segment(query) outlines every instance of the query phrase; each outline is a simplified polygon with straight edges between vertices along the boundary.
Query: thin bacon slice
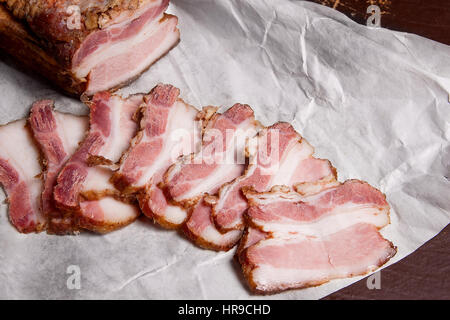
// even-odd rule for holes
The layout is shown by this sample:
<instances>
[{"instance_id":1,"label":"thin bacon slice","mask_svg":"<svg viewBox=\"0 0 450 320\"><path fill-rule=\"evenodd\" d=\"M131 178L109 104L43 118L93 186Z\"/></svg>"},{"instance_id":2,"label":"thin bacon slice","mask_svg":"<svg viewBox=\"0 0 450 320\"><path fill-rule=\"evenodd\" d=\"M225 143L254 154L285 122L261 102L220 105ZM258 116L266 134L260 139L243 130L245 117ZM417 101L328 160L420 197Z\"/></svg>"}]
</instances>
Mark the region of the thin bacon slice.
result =
<instances>
[{"instance_id":1,"label":"thin bacon slice","mask_svg":"<svg viewBox=\"0 0 450 320\"><path fill-rule=\"evenodd\" d=\"M245 163L245 146L248 139L253 137L257 132L259 125L254 118L253 110L247 105L237 104L222 114L215 113L207 123L203 136L201 152L181 159L168 170L165 176L165 188L172 200L189 209L189 217L183 229L187 235L202 247L217 250L228 250L236 244L240 237L241 231L233 231L223 234L217 231L212 220L210 204L203 198L209 194L214 195L224 183L231 181L244 173Z\"/></svg>"},{"instance_id":2,"label":"thin bacon slice","mask_svg":"<svg viewBox=\"0 0 450 320\"><path fill-rule=\"evenodd\" d=\"M41 178L39 176L41 172L41 166L39 160L39 151L26 125L26 120L20 120L0 127L0 182L7 194L7 200L9 204L9 217L11 222L18 231L22 233L40 232L45 228L46 220L44 216L41 212L40 197L43 187Z\"/></svg>"},{"instance_id":3,"label":"thin bacon slice","mask_svg":"<svg viewBox=\"0 0 450 320\"><path fill-rule=\"evenodd\" d=\"M289 289L295 289L316 286L337 278L351 277L365 274L375 270L384 264L397 252L393 244L382 237L375 226L369 224L359 223L334 233L321 237L302 237L272 238L260 241L241 252L240 259L245 276L254 292L265 294L274 293Z\"/></svg>"},{"instance_id":4,"label":"thin bacon slice","mask_svg":"<svg viewBox=\"0 0 450 320\"><path fill-rule=\"evenodd\" d=\"M244 193L249 202L250 208L248 212L249 224L265 232L269 232L275 235L294 234L299 234L311 236L317 236L332 233L356 223L369 223L380 229L390 223L389 216L390 208L383 194L378 190L366 183L358 180L350 180L337 186L331 187L313 195L303 196L295 192L288 192L279 188L266 193L260 193L244 189Z\"/></svg>"},{"instance_id":5,"label":"thin bacon slice","mask_svg":"<svg viewBox=\"0 0 450 320\"><path fill-rule=\"evenodd\" d=\"M162 182L163 175L172 164L182 155L188 155L198 150L198 143L201 139L200 121L196 121L199 113L197 109L187 104L179 98L180 90L172 86L159 84L148 95L144 97L145 103L141 108L142 118L140 125L140 130L132 142L130 150L122 157L120 168L112 177L112 181L118 189L126 193L137 193L143 213L165 227L178 228L186 219L186 211L179 207L168 202L163 192L157 185Z\"/></svg>"},{"instance_id":6,"label":"thin bacon slice","mask_svg":"<svg viewBox=\"0 0 450 320\"><path fill-rule=\"evenodd\" d=\"M248 228L237 254L243 270L252 290L261 293L271 293L294 288L300 288L322 284L333 279L361 275L374 270L384 264L395 254L396 250L393 245L379 234L378 230L389 224L389 206L383 194L368 184L357 180L350 180L336 186L329 186L314 194L303 195L293 192L287 187L274 187L270 192L260 193L245 187L243 191L248 200L250 207L247 213Z\"/></svg>"},{"instance_id":7,"label":"thin bacon slice","mask_svg":"<svg viewBox=\"0 0 450 320\"><path fill-rule=\"evenodd\" d=\"M57 207L70 213L80 226L87 229L100 232L110 231L133 222L139 216L139 210L130 204L125 208L121 202L130 203L134 200L124 197L109 181L113 173L109 165L119 162L121 155L130 147L130 141L136 134L138 127L134 117L142 101L142 95L136 95L125 99L107 92L103 92L95 95L89 104L90 110L90 127L89 132L80 146L63 168L57 178L57 184L54 189L54 197ZM106 197L110 198L107 203L115 202L118 206L80 205L85 201L92 201L101 200ZM108 207L110 211L93 212ZM122 217L118 221L117 217Z\"/></svg>"},{"instance_id":8,"label":"thin bacon slice","mask_svg":"<svg viewBox=\"0 0 450 320\"><path fill-rule=\"evenodd\" d=\"M213 213L214 221L218 229L223 232L235 229L243 229L244 225L242 216L248 207L246 199L240 190L244 187L250 187L259 192L270 190L274 185L283 185L292 186L302 183L308 183L320 181L324 184L336 184L336 173L329 161L313 158L314 149L307 141L300 136L289 123L278 123L261 131L253 141L253 146L249 148L249 164L244 175L221 187L217 200L213 207Z\"/></svg>"},{"instance_id":9,"label":"thin bacon slice","mask_svg":"<svg viewBox=\"0 0 450 320\"><path fill-rule=\"evenodd\" d=\"M222 114L217 113L213 115L207 124L203 135L201 152L182 158L169 168L164 178L165 188L173 200L188 207L196 203L204 193L215 194L223 184L236 178L243 173L245 166L245 148L246 140L256 134L259 124L255 121L253 110L247 105L237 104Z\"/></svg>"},{"instance_id":10,"label":"thin bacon slice","mask_svg":"<svg viewBox=\"0 0 450 320\"><path fill-rule=\"evenodd\" d=\"M88 121L87 117L80 117L53 111L54 103L50 100L36 101L32 107L29 120L30 126L34 137L45 159L42 176L44 183L44 187L41 198L42 204L42 214L48 219L47 232L58 234L65 233L65 230L71 229L72 220L69 218L65 218L63 212L55 207L53 199L53 189L55 185L57 176L64 164L76 150L88 129Z\"/></svg>"},{"instance_id":11,"label":"thin bacon slice","mask_svg":"<svg viewBox=\"0 0 450 320\"><path fill-rule=\"evenodd\" d=\"M212 220L211 211L211 207L203 198L191 209L190 218L183 227L183 230L190 239L199 246L208 249L219 251L227 251L234 247L241 237L242 233L240 230L233 230L224 234L220 233L216 228Z\"/></svg>"}]
</instances>

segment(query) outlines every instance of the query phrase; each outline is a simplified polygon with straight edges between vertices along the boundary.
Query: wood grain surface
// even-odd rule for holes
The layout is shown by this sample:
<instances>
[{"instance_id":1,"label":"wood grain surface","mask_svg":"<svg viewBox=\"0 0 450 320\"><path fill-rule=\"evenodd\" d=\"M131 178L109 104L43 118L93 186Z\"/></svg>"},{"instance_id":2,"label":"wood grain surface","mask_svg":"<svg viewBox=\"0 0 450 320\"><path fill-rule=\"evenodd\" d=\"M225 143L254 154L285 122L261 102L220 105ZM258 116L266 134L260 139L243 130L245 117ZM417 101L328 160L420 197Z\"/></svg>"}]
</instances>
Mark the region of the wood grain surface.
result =
<instances>
[{"instance_id":1,"label":"wood grain surface","mask_svg":"<svg viewBox=\"0 0 450 320\"><path fill-rule=\"evenodd\" d=\"M450 0L308 0L333 8L345 14L358 23L365 24L368 18L371 14L367 14L367 8L371 5L376 5L380 7L381 11L381 27L394 30L413 33L445 44L450 45Z\"/></svg>"}]
</instances>

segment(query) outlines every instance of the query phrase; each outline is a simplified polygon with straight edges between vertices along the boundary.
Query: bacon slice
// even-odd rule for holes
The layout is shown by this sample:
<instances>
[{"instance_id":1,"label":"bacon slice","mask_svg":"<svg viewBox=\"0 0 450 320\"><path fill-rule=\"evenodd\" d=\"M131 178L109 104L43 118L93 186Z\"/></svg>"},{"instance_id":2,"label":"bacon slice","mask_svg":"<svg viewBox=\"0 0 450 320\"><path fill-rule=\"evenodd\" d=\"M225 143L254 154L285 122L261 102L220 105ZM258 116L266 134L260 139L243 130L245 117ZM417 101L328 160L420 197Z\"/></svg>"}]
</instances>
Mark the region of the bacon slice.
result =
<instances>
[{"instance_id":1,"label":"bacon slice","mask_svg":"<svg viewBox=\"0 0 450 320\"><path fill-rule=\"evenodd\" d=\"M330 186L315 194L303 195L291 191L286 187L275 187L270 192L260 193L245 187L243 191L248 200L250 208L247 213L249 228L237 254L245 275L252 289L261 293L270 293L288 289L319 285L332 279L360 275L372 271L385 263L395 254L396 250L390 242L382 238L377 230L389 224L389 206L383 194L368 184L357 180L350 180L336 186Z\"/></svg>"},{"instance_id":2,"label":"bacon slice","mask_svg":"<svg viewBox=\"0 0 450 320\"><path fill-rule=\"evenodd\" d=\"M39 152L28 129L25 120L20 120L0 127L0 183L7 193L9 206L9 217L11 222L18 231L23 233L40 232L45 228L46 222L46 218L41 214L40 197L42 190L42 181L39 176L41 172L41 168L39 160Z\"/></svg>"},{"instance_id":3,"label":"bacon slice","mask_svg":"<svg viewBox=\"0 0 450 320\"><path fill-rule=\"evenodd\" d=\"M253 147L249 148L249 164L244 175L221 187L217 201L213 206L214 221L218 229L223 232L235 229L243 229L244 225L242 217L248 207L246 199L240 190L244 187L251 187L257 191L261 192L269 190L276 185L283 185L292 186L301 183L308 183L320 181L324 184L336 185L336 173L329 161L313 158L314 149L307 141L300 136L289 123L278 123L270 127L260 131L259 135L253 140Z\"/></svg>"},{"instance_id":4,"label":"bacon slice","mask_svg":"<svg viewBox=\"0 0 450 320\"><path fill-rule=\"evenodd\" d=\"M42 175L44 183L44 187L41 198L42 204L42 214L48 219L47 232L58 234L62 233L71 228L71 218L65 218L63 212L55 207L53 199L53 189L56 183L56 178L62 167L69 158L76 150L88 129L88 121L87 117L80 117L68 114L57 112L53 110L54 104L52 100L42 100L34 103L31 110L29 121L34 138L38 144L42 154L45 158L43 171Z\"/></svg>"},{"instance_id":5,"label":"bacon slice","mask_svg":"<svg viewBox=\"0 0 450 320\"><path fill-rule=\"evenodd\" d=\"M238 177L243 173L245 166L245 146L247 139L253 137L257 132L259 125L255 120L253 110L247 105L237 104L222 114L214 114L208 122L204 131L201 152L182 158L169 168L163 180L168 193L174 201L187 206L193 205L201 198L204 193L215 194L222 185Z\"/></svg>"},{"instance_id":6,"label":"bacon slice","mask_svg":"<svg viewBox=\"0 0 450 320\"><path fill-rule=\"evenodd\" d=\"M126 99L106 92L102 92L95 95L89 106L91 111L90 116L90 127L89 132L83 142L75 153L65 165L58 176L56 185L54 189L54 197L57 207L71 213L81 227L91 230L101 232L109 231L126 225L134 221L139 215L138 209L131 205L125 208L121 202L132 202L133 200L123 196L109 181L113 173L109 166L119 161L121 156L130 147L130 141L136 134L138 127L133 118L142 102L142 95L136 95ZM85 201L92 201L101 200L106 197L110 198L106 201L108 206L96 205L80 205ZM111 210L94 213L94 209L99 210L106 207ZM118 206L109 206L114 201ZM121 217L120 222L116 217ZM101 221L97 217L102 217Z\"/></svg>"},{"instance_id":7,"label":"bacon slice","mask_svg":"<svg viewBox=\"0 0 450 320\"><path fill-rule=\"evenodd\" d=\"M126 33L134 35L125 40L109 40L113 43L107 43L104 50L98 49L99 52L93 53L84 59L89 61L87 62L83 61L83 66L74 67L72 70L78 77L88 79L86 94L90 95L96 92L113 88L120 87L132 81L170 50L179 42L180 34L177 28L178 18L172 15L164 14L159 18L149 23L135 35L127 29ZM112 35L116 30L111 30Z\"/></svg>"},{"instance_id":8,"label":"bacon slice","mask_svg":"<svg viewBox=\"0 0 450 320\"><path fill-rule=\"evenodd\" d=\"M265 193L257 193L253 191L243 189L249 202L250 208L247 214L251 225L258 228L262 231L274 234L292 234L296 233L311 236L317 236L332 233L340 229L356 223L369 223L381 229L389 223L389 212L390 208L383 194L378 190L366 183L358 180L349 180L342 184L326 189L315 195L303 196L294 192L288 192L278 189Z\"/></svg>"},{"instance_id":9,"label":"bacon slice","mask_svg":"<svg viewBox=\"0 0 450 320\"><path fill-rule=\"evenodd\" d=\"M254 136L259 128L259 124L255 121L253 111L248 105L237 104L222 114L215 113L207 123L203 136L201 152L181 159L174 164L166 173L164 182L166 191L173 200L186 208L190 208L189 217L183 229L190 239L202 247L214 250L228 250L236 244L242 232L233 230L225 234L218 232L213 223L211 216L212 211L209 202L202 199L209 194L214 195L224 183L228 182L243 174L245 166L245 146L248 139Z\"/></svg>"},{"instance_id":10,"label":"bacon slice","mask_svg":"<svg viewBox=\"0 0 450 320\"><path fill-rule=\"evenodd\" d=\"M190 218L183 227L183 230L190 239L199 246L208 249L219 251L227 251L234 247L241 237L242 232L238 230L234 230L223 234L216 229L212 220L211 211L211 207L203 198L191 209Z\"/></svg>"},{"instance_id":11,"label":"bacon slice","mask_svg":"<svg viewBox=\"0 0 450 320\"><path fill-rule=\"evenodd\" d=\"M369 224L359 223L329 235L321 237L272 238L260 241L256 244L245 249L241 254L241 261L243 270L252 290L256 292L265 294L278 292L289 289L294 289L316 286L337 278L351 277L365 274L375 270L384 264L397 252L393 244L382 237L375 226Z\"/></svg>"},{"instance_id":12,"label":"bacon slice","mask_svg":"<svg viewBox=\"0 0 450 320\"><path fill-rule=\"evenodd\" d=\"M163 175L167 170L180 156L190 154L198 150L198 143L201 139L200 121L196 121L198 116L198 110L192 106L188 105L179 98L180 90L170 85L157 85L144 99L146 103L142 106L141 111L143 115L140 125L141 129L131 143L131 148L122 158L120 168L111 179L116 187L126 193L138 193L140 206L144 214L165 227L178 228L185 220L187 215L185 210L168 202L163 192L157 185L162 182Z\"/></svg>"},{"instance_id":13,"label":"bacon slice","mask_svg":"<svg viewBox=\"0 0 450 320\"><path fill-rule=\"evenodd\" d=\"M178 18L164 13L169 4L169 0L118 0L110 1L68 0L36 0L32 1L16 0L0 0L0 47L26 66L48 78L67 92L78 96L84 92L89 95L102 90L113 89L124 85L138 76L179 42L180 35L177 28Z\"/></svg>"}]
</instances>

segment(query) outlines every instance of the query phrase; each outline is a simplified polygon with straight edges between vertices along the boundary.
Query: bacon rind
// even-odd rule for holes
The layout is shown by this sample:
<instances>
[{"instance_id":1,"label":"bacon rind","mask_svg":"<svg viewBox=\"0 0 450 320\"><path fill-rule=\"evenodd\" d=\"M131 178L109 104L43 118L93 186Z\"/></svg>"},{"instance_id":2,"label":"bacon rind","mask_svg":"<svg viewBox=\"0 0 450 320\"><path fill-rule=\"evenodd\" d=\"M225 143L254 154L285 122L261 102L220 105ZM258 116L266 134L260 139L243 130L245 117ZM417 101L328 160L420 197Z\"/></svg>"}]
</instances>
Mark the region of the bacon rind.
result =
<instances>
[{"instance_id":1,"label":"bacon rind","mask_svg":"<svg viewBox=\"0 0 450 320\"><path fill-rule=\"evenodd\" d=\"M92 201L86 201L81 203L82 210L83 214L77 214L75 220L76 218L76 225L84 229L85 229L102 234L105 234L125 227L131 224L138 218L140 213L138 208L136 204L132 202L128 202L116 199L112 197L105 196L100 199ZM84 206L89 205L89 203L93 203L96 207L99 206L99 209L96 209L96 215L100 211L104 211L102 204L104 200L116 201L115 207L119 206L126 205L128 210L134 211L134 214L129 215L128 219L123 219L119 221L115 221L103 220L99 221L95 219L89 214L89 210L85 210Z\"/></svg>"},{"instance_id":2,"label":"bacon rind","mask_svg":"<svg viewBox=\"0 0 450 320\"><path fill-rule=\"evenodd\" d=\"M24 24L14 19L9 11L0 4L0 48L7 53L17 61L17 66L22 70L27 72L31 71L46 78L53 84L58 87L66 93L72 96L80 96L86 89L86 81L82 79L78 79L68 70L59 63L47 52L39 45L39 40L28 31Z\"/></svg>"},{"instance_id":3,"label":"bacon rind","mask_svg":"<svg viewBox=\"0 0 450 320\"><path fill-rule=\"evenodd\" d=\"M216 230L212 220L211 212L211 208L209 204L202 199L197 204L190 208L188 218L182 228L182 230L187 237L193 242L200 247L205 249L217 251L228 251L234 247L241 237L242 233L237 230L233 230L226 234L221 234ZM199 228L196 224L194 217L199 207L209 208L209 213L206 213L209 219L206 226L203 227L202 230L198 230ZM215 233L215 236L220 237L220 241L215 241L208 239L206 234L204 232L208 232L207 228L209 228L209 232Z\"/></svg>"}]
</instances>

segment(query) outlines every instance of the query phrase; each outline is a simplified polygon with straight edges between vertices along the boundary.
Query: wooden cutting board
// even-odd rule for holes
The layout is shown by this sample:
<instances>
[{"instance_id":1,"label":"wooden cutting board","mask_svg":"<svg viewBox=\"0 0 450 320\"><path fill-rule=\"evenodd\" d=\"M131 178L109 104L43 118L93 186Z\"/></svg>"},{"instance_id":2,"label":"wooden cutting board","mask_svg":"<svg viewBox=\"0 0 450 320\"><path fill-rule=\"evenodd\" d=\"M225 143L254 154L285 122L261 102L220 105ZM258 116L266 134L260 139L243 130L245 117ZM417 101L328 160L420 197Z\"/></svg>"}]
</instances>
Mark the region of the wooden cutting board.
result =
<instances>
[{"instance_id":1,"label":"wooden cutting board","mask_svg":"<svg viewBox=\"0 0 450 320\"><path fill-rule=\"evenodd\" d=\"M380 26L386 28L399 31L414 33L445 44L450 45L450 0L307 0L314 2L333 8L345 14L355 21L365 25L367 21L375 12L367 13L367 8L371 5L377 5L380 9Z\"/></svg>"}]
</instances>

